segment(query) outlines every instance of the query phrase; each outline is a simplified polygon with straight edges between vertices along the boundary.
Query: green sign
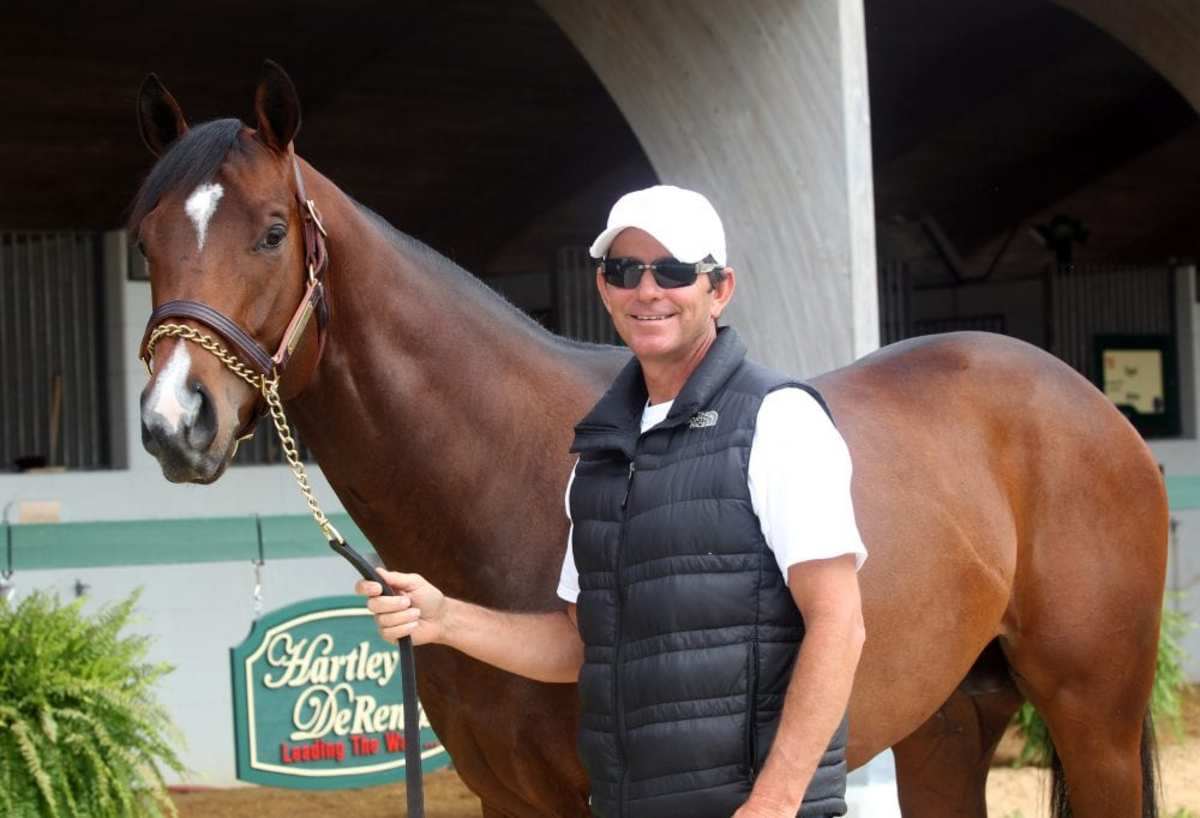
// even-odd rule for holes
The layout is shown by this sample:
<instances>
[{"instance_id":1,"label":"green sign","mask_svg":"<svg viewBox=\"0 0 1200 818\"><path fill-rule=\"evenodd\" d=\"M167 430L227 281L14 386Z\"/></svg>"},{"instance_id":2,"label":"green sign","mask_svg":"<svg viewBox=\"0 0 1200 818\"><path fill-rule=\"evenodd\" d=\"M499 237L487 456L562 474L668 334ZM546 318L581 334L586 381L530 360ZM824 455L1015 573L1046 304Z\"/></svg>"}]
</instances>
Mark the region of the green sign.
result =
<instances>
[{"instance_id":1,"label":"green sign","mask_svg":"<svg viewBox=\"0 0 1200 818\"><path fill-rule=\"evenodd\" d=\"M398 650L379 636L361 597L341 596L308 600L271 612L257 621L244 643L231 649L237 775L240 780L271 786L307 789L356 788L403 780L405 767L404 710ZM421 711L422 768L426 771L448 766L450 759Z\"/></svg>"}]
</instances>

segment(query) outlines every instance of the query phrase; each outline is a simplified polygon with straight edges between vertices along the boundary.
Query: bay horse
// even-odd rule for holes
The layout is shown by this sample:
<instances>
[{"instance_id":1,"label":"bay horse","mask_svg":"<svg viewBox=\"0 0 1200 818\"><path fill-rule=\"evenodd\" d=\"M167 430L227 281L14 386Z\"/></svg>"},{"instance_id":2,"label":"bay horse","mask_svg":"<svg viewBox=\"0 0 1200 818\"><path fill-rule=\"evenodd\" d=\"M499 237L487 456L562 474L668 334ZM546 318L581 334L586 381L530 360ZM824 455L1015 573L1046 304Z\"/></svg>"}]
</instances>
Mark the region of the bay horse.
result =
<instances>
[{"instance_id":1,"label":"bay horse","mask_svg":"<svg viewBox=\"0 0 1200 818\"><path fill-rule=\"evenodd\" d=\"M984 786L995 745L1022 700L1029 699L1045 717L1056 751L1054 815L1093 818L1156 815L1154 737L1148 714L1164 583L1168 517L1163 479L1138 433L1097 389L1059 360L1018 340L976 332L906 340L811 380L826 398L852 453L855 514L871 555L860 575L867 636L849 707L851 768L893 747L904 816L986 818ZM256 92L254 129L230 118L189 128L177 102L153 76L142 87L138 103L143 139L159 158L132 204L130 226L150 266L154 305L191 298L227 315L267 350L274 349L305 290L303 226L292 163L321 211L327 238L323 331L306 331L281 382L286 408L346 509L389 567L420 572L450 595L490 607L527 611L561 609L555 590L567 535L563 504L572 429L627 360L627 350L568 341L544 330L455 264L384 222L291 152L301 117L296 91L282 70L269 63ZM575 751L578 710L574 686L535 683L486 666L445 647L418 647L419 690L430 720L487 818L587 816L587 783ZM182 338L160 340L141 407L144 441L169 480L210 483L224 471L262 398L217 359Z\"/></svg>"}]
</instances>

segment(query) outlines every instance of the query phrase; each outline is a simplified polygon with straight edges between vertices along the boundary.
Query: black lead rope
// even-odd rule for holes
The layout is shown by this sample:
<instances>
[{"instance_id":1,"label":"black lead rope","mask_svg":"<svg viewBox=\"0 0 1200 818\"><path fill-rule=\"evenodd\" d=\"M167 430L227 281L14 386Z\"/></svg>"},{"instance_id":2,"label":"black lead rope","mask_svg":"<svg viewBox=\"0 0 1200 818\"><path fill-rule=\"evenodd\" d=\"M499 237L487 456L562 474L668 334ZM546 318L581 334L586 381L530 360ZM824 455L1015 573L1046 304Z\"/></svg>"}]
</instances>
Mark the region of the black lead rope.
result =
<instances>
[{"instance_id":1,"label":"black lead rope","mask_svg":"<svg viewBox=\"0 0 1200 818\"><path fill-rule=\"evenodd\" d=\"M406 768L406 790L408 810L408 818L424 818L424 810L419 706L415 674L415 661L411 637L404 637L396 643L400 653L404 714L404 729ZM366 580L379 582L384 596L395 596L394 592L369 563L344 540L330 539L329 543L332 549L346 559Z\"/></svg>"}]
</instances>

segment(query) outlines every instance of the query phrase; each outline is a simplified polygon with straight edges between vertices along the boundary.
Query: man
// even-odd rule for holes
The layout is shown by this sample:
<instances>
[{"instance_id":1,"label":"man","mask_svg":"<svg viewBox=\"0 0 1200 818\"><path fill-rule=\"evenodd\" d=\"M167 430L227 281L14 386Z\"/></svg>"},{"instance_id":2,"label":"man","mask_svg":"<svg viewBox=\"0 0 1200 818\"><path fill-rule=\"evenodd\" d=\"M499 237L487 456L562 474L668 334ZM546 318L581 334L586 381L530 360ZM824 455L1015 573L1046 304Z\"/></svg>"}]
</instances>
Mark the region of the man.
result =
<instances>
[{"instance_id":1,"label":"man","mask_svg":"<svg viewBox=\"0 0 1200 818\"><path fill-rule=\"evenodd\" d=\"M582 709L580 753L589 774L594 814L635 818L787 818L845 813L845 711L864 636L856 571L866 556L850 505L850 455L815 391L747 360L735 332L716 323L735 291L735 271L726 265L724 229L715 211L702 194L658 185L620 198L590 252L600 260L595 279L603 302L634 358L576 430L572 451L580 454L566 492L571 528L558 591L567 610L542 614L503 613L447 598L417 575L384 572L398 596L380 598L378 583L359 582L384 638L443 643L504 669L545 682L579 682Z\"/></svg>"}]
</instances>

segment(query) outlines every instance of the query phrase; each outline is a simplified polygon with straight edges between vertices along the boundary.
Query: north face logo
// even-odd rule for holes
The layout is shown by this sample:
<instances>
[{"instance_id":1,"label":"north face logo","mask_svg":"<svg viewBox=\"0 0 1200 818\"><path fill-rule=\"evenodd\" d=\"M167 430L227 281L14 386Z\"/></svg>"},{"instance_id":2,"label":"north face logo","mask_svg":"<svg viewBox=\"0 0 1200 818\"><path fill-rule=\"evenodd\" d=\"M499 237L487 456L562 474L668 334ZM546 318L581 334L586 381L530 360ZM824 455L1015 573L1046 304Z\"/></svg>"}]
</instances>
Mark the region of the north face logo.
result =
<instances>
[{"instance_id":1,"label":"north face logo","mask_svg":"<svg viewBox=\"0 0 1200 818\"><path fill-rule=\"evenodd\" d=\"M693 415L689 421L689 428L696 429L712 427L716 425L719 416L716 410L700 411Z\"/></svg>"}]
</instances>

